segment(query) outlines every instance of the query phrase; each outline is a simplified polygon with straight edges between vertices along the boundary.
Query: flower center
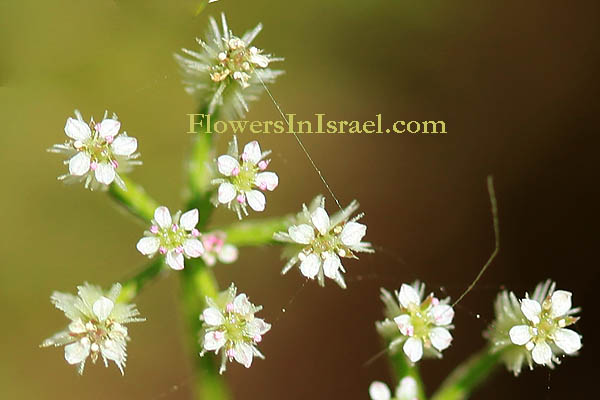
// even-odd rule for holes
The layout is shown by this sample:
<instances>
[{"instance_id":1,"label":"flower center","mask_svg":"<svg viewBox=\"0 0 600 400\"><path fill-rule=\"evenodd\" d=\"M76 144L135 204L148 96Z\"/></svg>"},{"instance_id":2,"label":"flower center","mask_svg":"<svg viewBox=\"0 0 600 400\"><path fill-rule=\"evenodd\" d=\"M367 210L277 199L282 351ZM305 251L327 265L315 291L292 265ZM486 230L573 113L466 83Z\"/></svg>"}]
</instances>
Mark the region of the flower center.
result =
<instances>
[{"instance_id":1,"label":"flower center","mask_svg":"<svg viewBox=\"0 0 600 400\"><path fill-rule=\"evenodd\" d=\"M81 143L76 142L75 146L77 150L84 151L90 156L92 162L101 163L105 162L108 163L112 163L116 161L111 148L112 138L111 136L110 139L101 137L93 125L90 124L93 134L88 141Z\"/></svg>"},{"instance_id":2,"label":"flower center","mask_svg":"<svg viewBox=\"0 0 600 400\"><path fill-rule=\"evenodd\" d=\"M170 228L161 228L157 234L157 236L160 240L160 245L165 248L170 249L176 248L182 245L189 235L187 231L181 227L174 223Z\"/></svg>"},{"instance_id":3,"label":"flower center","mask_svg":"<svg viewBox=\"0 0 600 400\"><path fill-rule=\"evenodd\" d=\"M250 191L255 181L256 175L258 170L257 166L250 162L244 162L241 166L238 174L232 178L232 183L241 191Z\"/></svg>"}]
</instances>

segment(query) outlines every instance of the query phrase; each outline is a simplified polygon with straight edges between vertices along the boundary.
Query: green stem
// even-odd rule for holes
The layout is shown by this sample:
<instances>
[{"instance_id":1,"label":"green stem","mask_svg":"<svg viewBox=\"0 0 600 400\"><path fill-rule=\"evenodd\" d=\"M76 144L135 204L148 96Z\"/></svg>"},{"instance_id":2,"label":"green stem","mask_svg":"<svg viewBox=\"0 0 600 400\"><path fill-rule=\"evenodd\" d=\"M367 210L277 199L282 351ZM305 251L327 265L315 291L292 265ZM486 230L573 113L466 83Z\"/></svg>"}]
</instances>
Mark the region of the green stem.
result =
<instances>
[{"instance_id":1,"label":"green stem","mask_svg":"<svg viewBox=\"0 0 600 400\"><path fill-rule=\"evenodd\" d=\"M491 375L496 369L503 353L499 351L493 353L487 347L465 361L454 370L442 384L440 388L432 398L432 400L463 400L469 398L473 391Z\"/></svg>"},{"instance_id":2,"label":"green stem","mask_svg":"<svg viewBox=\"0 0 600 400\"><path fill-rule=\"evenodd\" d=\"M126 208L130 212L135 216L147 222L153 218L154 211L158 207L158 203L151 197L147 194L142 186L136 183L126 176L121 176L122 180L125 182L126 188L125 190L113 183L110 187L109 192L112 197Z\"/></svg>"},{"instance_id":3,"label":"green stem","mask_svg":"<svg viewBox=\"0 0 600 400\"><path fill-rule=\"evenodd\" d=\"M226 227L219 229L227 234L227 243L232 244L239 247L244 246L256 246L276 243L273 239L273 233L280 231L286 231L290 224L290 217L281 217L250 221L246 221L234 223Z\"/></svg>"},{"instance_id":4,"label":"green stem","mask_svg":"<svg viewBox=\"0 0 600 400\"><path fill-rule=\"evenodd\" d=\"M426 400L426 396L423 382L420 375L419 370L417 365L410 362L406 357L402 351L399 351L395 354L390 354L389 359L390 363L398 382L403 378L407 376L414 378L417 384L417 400Z\"/></svg>"},{"instance_id":5,"label":"green stem","mask_svg":"<svg viewBox=\"0 0 600 400\"><path fill-rule=\"evenodd\" d=\"M199 334L202 324L199 317L206 306L206 297L213 297L218 294L219 288L213 273L200 259L186 260L186 267L182 272L183 304L190 333L190 345L193 350L196 378L196 394L198 399L209 400L225 400L230 398L224 378L218 373L219 367L219 362L213 353L207 353L202 357L198 356L202 349Z\"/></svg>"},{"instance_id":6,"label":"green stem","mask_svg":"<svg viewBox=\"0 0 600 400\"><path fill-rule=\"evenodd\" d=\"M121 293L119 297L119 301L126 302L131 302L148 282L154 279L164 268L164 257L158 257L154 259L144 268L137 274L123 283Z\"/></svg>"}]
</instances>

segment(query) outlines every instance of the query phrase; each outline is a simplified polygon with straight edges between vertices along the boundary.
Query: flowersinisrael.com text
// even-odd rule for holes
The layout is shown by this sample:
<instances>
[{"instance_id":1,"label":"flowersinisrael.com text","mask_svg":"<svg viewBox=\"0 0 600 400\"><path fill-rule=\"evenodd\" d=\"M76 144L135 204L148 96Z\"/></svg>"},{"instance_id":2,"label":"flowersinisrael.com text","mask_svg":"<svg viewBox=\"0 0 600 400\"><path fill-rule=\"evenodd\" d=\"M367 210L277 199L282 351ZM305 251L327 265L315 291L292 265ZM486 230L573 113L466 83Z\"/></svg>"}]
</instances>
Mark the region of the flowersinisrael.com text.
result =
<instances>
[{"instance_id":1,"label":"flowersinisrael.com text","mask_svg":"<svg viewBox=\"0 0 600 400\"><path fill-rule=\"evenodd\" d=\"M410 134L447 134L445 121L415 121L396 120L387 128L383 127L382 114L375 115L375 119L363 121L353 120L327 120L324 114L314 114L316 120L296 120L296 114L286 114L288 123L282 120L251 121L245 120L211 121L211 114L187 114L189 119L189 133L195 133L197 127L203 127L205 133L231 133L236 134L251 133L255 134L266 133L356 133L379 134L383 133Z\"/></svg>"}]
</instances>

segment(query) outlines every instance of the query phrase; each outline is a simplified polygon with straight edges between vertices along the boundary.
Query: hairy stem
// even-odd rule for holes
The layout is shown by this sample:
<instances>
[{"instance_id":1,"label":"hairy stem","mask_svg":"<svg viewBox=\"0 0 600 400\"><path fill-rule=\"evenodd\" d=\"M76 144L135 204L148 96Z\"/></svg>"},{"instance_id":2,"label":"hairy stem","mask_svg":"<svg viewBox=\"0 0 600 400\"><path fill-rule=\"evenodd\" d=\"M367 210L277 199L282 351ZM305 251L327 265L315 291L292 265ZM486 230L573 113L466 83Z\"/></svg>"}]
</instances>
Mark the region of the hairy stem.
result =
<instances>
[{"instance_id":1,"label":"hairy stem","mask_svg":"<svg viewBox=\"0 0 600 400\"><path fill-rule=\"evenodd\" d=\"M114 183L110 185L109 193L118 203L122 205L135 216L147 222L153 218L154 210L158 207L158 203L151 197L147 194L142 186L136 183L126 176L121 176L122 180L125 182L126 188L125 190Z\"/></svg>"},{"instance_id":2,"label":"hairy stem","mask_svg":"<svg viewBox=\"0 0 600 400\"><path fill-rule=\"evenodd\" d=\"M156 257L139 272L134 276L126 281L122 284L123 288L119 297L119 301L130 302L134 299L144 286L156 277L164 268L164 257Z\"/></svg>"},{"instance_id":3,"label":"hairy stem","mask_svg":"<svg viewBox=\"0 0 600 400\"><path fill-rule=\"evenodd\" d=\"M218 372L219 366L218 361L212 352L200 357L199 354L202 349L199 334L202 324L199 317L206 305L206 297L213 297L218 294L219 288L213 273L200 259L187 260L188 265L182 272L183 305L190 333L190 346L193 350L193 355L195 364L196 384L196 395L198 399L207 400L227 400L230 396L224 379Z\"/></svg>"},{"instance_id":4,"label":"hairy stem","mask_svg":"<svg viewBox=\"0 0 600 400\"><path fill-rule=\"evenodd\" d=\"M389 354L389 360L396 378L398 382L403 378L407 376L414 378L417 384L417 400L426 400L424 385L421 378L418 367L417 365L410 362L403 353L402 351L399 351L395 354Z\"/></svg>"},{"instance_id":5,"label":"hairy stem","mask_svg":"<svg viewBox=\"0 0 600 400\"><path fill-rule=\"evenodd\" d=\"M217 230L221 230L227 234L227 243L240 247L245 246L256 246L276 243L273 239L273 233L280 231L286 231L290 224L290 217L280 217L278 218L272 218L253 221L248 221L238 222Z\"/></svg>"},{"instance_id":6,"label":"hairy stem","mask_svg":"<svg viewBox=\"0 0 600 400\"><path fill-rule=\"evenodd\" d=\"M489 348L485 348L468 359L455 369L442 384L440 388L432 398L432 400L463 400L469 398L473 391L489 377L496 369L503 352L491 352Z\"/></svg>"}]
</instances>

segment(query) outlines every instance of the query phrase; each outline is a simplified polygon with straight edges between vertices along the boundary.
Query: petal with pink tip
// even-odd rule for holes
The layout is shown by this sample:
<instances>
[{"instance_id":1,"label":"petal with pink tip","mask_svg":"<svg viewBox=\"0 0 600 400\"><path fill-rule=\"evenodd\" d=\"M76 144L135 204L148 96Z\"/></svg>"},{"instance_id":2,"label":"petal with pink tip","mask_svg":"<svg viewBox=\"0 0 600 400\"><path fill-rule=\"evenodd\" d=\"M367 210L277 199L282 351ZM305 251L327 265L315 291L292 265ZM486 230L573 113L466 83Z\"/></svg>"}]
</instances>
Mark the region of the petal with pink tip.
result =
<instances>
[{"instance_id":1,"label":"petal with pink tip","mask_svg":"<svg viewBox=\"0 0 600 400\"><path fill-rule=\"evenodd\" d=\"M168 266L175 270L182 270L184 267L184 255L173 250L172 250L167 253L166 258L166 262Z\"/></svg>"},{"instance_id":2,"label":"petal with pink tip","mask_svg":"<svg viewBox=\"0 0 600 400\"><path fill-rule=\"evenodd\" d=\"M259 143L256 141L252 141L245 145L243 153L245 159L255 164L259 162L262 157L262 155Z\"/></svg>"},{"instance_id":3,"label":"petal with pink tip","mask_svg":"<svg viewBox=\"0 0 600 400\"><path fill-rule=\"evenodd\" d=\"M114 119L105 119L100 122L98 132L101 137L105 138L109 136L115 137L118 133L121 125L120 121Z\"/></svg>"},{"instance_id":4,"label":"petal with pink tip","mask_svg":"<svg viewBox=\"0 0 600 400\"><path fill-rule=\"evenodd\" d=\"M170 228L172 223L172 218L170 212L168 208L164 206L160 206L155 210L154 215L154 219L157 224L162 228Z\"/></svg>"},{"instance_id":5,"label":"petal with pink tip","mask_svg":"<svg viewBox=\"0 0 600 400\"><path fill-rule=\"evenodd\" d=\"M200 240L193 238L191 238L184 241L183 245L184 253L189 257L193 258L200 257L204 252L204 248Z\"/></svg>"},{"instance_id":6,"label":"petal with pink tip","mask_svg":"<svg viewBox=\"0 0 600 400\"><path fill-rule=\"evenodd\" d=\"M413 363L418 361L422 358L423 352L423 345L420 339L415 338L411 337L406 340L403 346L403 351L407 356Z\"/></svg>"},{"instance_id":7,"label":"petal with pink tip","mask_svg":"<svg viewBox=\"0 0 600 400\"><path fill-rule=\"evenodd\" d=\"M231 176L233 170L240 167L238 161L234 158L228 155L223 155L217 158L217 163L218 169L220 173L226 176Z\"/></svg>"},{"instance_id":8,"label":"petal with pink tip","mask_svg":"<svg viewBox=\"0 0 600 400\"><path fill-rule=\"evenodd\" d=\"M198 222L199 218L199 214L198 209L193 209L188 211L181 215L179 222L180 224L184 229L188 231L192 231L194 229Z\"/></svg>"},{"instance_id":9,"label":"petal with pink tip","mask_svg":"<svg viewBox=\"0 0 600 400\"><path fill-rule=\"evenodd\" d=\"M437 327L430 330L429 337L434 348L435 348L439 351L442 351L449 347L452 341L452 337L448 330L441 327Z\"/></svg>"},{"instance_id":10,"label":"petal with pink tip","mask_svg":"<svg viewBox=\"0 0 600 400\"><path fill-rule=\"evenodd\" d=\"M266 190L273 191L278 185L278 175L273 172L261 172L256 175L255 181L255 185L261 188L266 188Z\"/></svg>"}]
</instances>

